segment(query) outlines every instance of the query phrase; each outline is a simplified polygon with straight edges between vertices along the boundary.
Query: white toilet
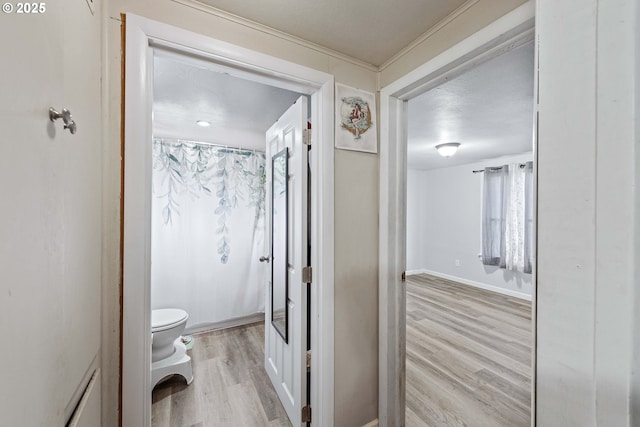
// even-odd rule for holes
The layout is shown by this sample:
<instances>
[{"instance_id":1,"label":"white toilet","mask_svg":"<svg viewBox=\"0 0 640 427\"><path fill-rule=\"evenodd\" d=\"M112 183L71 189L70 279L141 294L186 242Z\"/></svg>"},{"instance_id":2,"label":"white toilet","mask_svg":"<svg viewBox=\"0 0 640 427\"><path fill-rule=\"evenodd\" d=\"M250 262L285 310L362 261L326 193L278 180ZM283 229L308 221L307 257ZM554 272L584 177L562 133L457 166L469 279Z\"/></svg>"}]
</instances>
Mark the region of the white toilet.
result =
<instances>
[{"instance_id":1,"label":"white toilet","mask_svg":"<svg viewBox=\"0 0 640 427\"><path fill-rule=\"evenodd\" d=\"M184 377L188 385L192 382L193 378L191 363L191 359L186 353L186 348L180 339L181 335L185 328L188 318L188 314L182 309L162 309L152 310L152 318L151 322L152 332L152 364L151 369L152 373L151 384L152 390L158 382L168 376L176 374Z\"/></svg>"}]
</instances>

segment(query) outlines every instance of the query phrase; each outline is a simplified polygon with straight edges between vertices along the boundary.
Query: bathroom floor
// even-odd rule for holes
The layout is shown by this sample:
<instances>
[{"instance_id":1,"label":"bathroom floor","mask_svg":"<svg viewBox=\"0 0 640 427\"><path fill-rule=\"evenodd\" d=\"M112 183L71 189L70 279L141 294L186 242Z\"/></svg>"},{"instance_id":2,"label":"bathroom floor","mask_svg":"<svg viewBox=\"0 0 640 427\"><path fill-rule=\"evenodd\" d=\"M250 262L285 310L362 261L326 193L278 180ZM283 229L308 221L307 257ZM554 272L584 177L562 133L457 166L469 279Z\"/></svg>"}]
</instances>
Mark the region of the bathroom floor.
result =
<instances>
[{"instance_id":1,"label":"bathroom floor","mask_svg":"<svg viewBox=\"0 0 640 427\"><path fill-rule=\"evenodd\" d=\"M286 414L264 369L264 322L248 325L194 335L194 347L189 353L191 357L194 379L191 385L187 386L181 377L173 377L157 386L152 393L152 427L188 427L291 426Z\"/></svg>"}]
</instances>

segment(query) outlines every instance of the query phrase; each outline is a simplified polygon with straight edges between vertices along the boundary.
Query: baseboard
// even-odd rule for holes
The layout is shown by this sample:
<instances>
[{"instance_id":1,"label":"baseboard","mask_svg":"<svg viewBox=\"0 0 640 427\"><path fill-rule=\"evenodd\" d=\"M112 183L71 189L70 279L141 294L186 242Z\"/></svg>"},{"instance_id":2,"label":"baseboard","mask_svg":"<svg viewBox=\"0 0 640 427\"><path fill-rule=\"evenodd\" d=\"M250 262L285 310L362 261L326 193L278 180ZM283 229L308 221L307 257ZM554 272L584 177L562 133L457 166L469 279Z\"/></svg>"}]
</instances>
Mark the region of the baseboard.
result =
<instances>
[{"instance_id":1,"label":"baseboard","mask_svg":"<svg viewBox=\"0 0 640 427\"><path fill-rule=\"evenodd\" d=\"M379 422L378 419L376 419L362 426L363 427L377 427L379 426Z\"/></svg>"},{"instance_id":2,"label":"baseboard","mask_svg":"<svg viewBox=\"0 0 640 427\"><path fill-rule=\"evenodd\" d=\"M202 332L210 331L229 328L264 321L265 315L264 313L256 313L251 315L234 318L219 322L203 323L187 327L185 330L185 334L194 334Z\"/></svg>"},{"instance_id":3,"label":"baseboard","mask_svg":"<svg viewBox=\"0 0 640 427\"><path fill-rule=\"evenodd\" d=\"M407 275L414 274L426 274L438 277L482 289L502 294L521 299L531 301L532 299L531 295L524 293L502 288L454 276L429 270L425 269L420 269L418 270L411 270L411 272L407 271Z\"/></svg>"}]
</instances>

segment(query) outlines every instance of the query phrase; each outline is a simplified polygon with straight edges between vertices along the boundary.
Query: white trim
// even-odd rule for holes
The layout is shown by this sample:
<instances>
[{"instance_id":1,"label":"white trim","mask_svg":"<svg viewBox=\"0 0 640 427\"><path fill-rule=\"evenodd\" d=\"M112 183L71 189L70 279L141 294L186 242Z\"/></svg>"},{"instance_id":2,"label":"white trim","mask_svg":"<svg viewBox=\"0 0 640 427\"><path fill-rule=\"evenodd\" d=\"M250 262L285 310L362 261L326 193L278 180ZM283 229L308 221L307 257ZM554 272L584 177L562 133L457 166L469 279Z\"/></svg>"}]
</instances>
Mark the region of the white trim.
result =
<instances>
[{"instance_id":1,"label":"white trim","mask_svg":"<svg viewBox=\"0 0 640 427\"><path fill-rule=\"evenodd\" d=\"M199 57L205 57L214 62L230 68L233 74L257 73L278 85L295 85L303 92L311 95L314 149L311 166L317 178L312 181L312 236L315 247L311 254L316 286L312 286L311 321L312 327L317 333L312 334L312 349L318 349L311 367L312 386L311 393L315 426L332 426L334 417L333 389L334 385L333 349L334 223L333 218L334 196L333 108L334 76L319 71L142 17L126 14L125 120L124 215L122 389L122 414L123 426L149 427L150 423L150 365L151 361L150 288L150 152L144 142L151 141L151 74L153 63L151 45L167 47Z\"/></svg>"},{"instance_id":2,"label":"white trim","mask_svg":"<svg viewBox=\"0 0 640 427\"><path fill-rule=\"evenodd\" d=\"M122 364L122 386L121 405L123 426L149 427L151 406L150 374L151 352L150 295L148 284L150 280L150 220L150 208L147 195L138 201L137 196L151 193L146 179L131 180L136 175L150 175L150 163L143 144L136 144L131 141L150 141L151 132L150 101L147 86L148 76L149 48L147 36L140 25L136 25L135 18L126 23L126 31L125 99L125 154L124 177L125 181L124 202L123 269Z\"/></svg>"},{"instance_id":3,"label":"white trim","mask_svg":"<svg viewBox=\"0 0 640 427\"><path fill-rule=\"evenodd\" d=\"M477 63L495 56L514 47L514 43L524 43L523 36L531 40L534 27L534 9L533 0L529 1L500 18L481 30L448 49L422 65L381 89L381 95L392 96L407 100L425 91L425 87L433 87L435 83L439 84L445 76L445 73L458 69L466 70Z\"/></svg>"},{"instance_id":4,"label":"white trim","mask_svg":"<svg viewBox=\"0 0 640 427\"><path fill-rule=\"evenodd\" d=\"M499 287L459 277L446 274L425 269L420 269L405 272L407 275L426 274L437 277L457 282L458 283L493 292L509 296L528 301L532 301L532 296L529 294Z\"/></svg>"},{"instance_id":5,"label":"white trim","mask_svg":"<svg viewBox=\"0 0 640 427\"><path fill-rule=\"evenodd\" d=\"M374 65L348 56L342 53L292 35L265 25L214 7L196 0L171 0L175 2L218 17L252 29L287 41L352 64L374 72L378 71L378 67Z\"/></svg>"},{"instance_id":6,"label":"white trim","mask_svg":"<svg viewBox=\"0 0 640 427\"><path fill-rule=\"evenodd\" d=\"M312 242L323 242L312 250L311 263L314 267L313 280L311 287L311 300L316 302L311 305L311 329L318 332L312 335L311 348L321 349L312 357L311 374L312 385L318 378L321 383L318 388L311 386L311 407L315 409L312 426L331 427L334 423L334 106L334 81L332 76L327 83L323 84L320 90L312 95L312 131L311 138L312 144L311 157L313 170L311 184L312 202L311 236Z\"/></svg>"},{"instance_id":7,"label":"white trim","mask_svg":"<svg viewBox=\"0 0 640 427\"><path fill-rule=\"evenodd\" d=\"M205 333L217 330L252 324L252 323L263 322L265 318L265 312L250 315L238 317L218 322L201 323L196 325L186 327L184 331L184 335Z\"/></svg>"},{"instance_id":8,"label":"white trim","mask_svg":"<svg viewBox=\"0 0 640 427\"><path fill-rule=\"evenodd\" d=\"M381 92L380 149L379 246L379 400L378 419L381 425L389 427L403 426L405 419L405 391L404 386L406 342L405 338L406 314L406 285L401 280L401 273L405 270L406 258L406 201L406 138L407 118L406 103ZM392 145L390 141L398 142Z\"/></svg>"},{"instance_id":9,"label":"white trim","mask_svg":"<svg viewBox=\"0 0 640 427\"><path fill-rule=\"evenodd\" d=\"M456 74L460 73L474 65L513 47L514 43L533 38L534 18L534 0L529 1L385 87L380 90L380 133L379 260L379 406L378 417L381 426L404 426L405 416L405 396L404 383L406 350L405 319L405 306L406 288L400 277L406 262L406 233L405 229L406 207L406 101Z\"/></svg>"}]
</instances>

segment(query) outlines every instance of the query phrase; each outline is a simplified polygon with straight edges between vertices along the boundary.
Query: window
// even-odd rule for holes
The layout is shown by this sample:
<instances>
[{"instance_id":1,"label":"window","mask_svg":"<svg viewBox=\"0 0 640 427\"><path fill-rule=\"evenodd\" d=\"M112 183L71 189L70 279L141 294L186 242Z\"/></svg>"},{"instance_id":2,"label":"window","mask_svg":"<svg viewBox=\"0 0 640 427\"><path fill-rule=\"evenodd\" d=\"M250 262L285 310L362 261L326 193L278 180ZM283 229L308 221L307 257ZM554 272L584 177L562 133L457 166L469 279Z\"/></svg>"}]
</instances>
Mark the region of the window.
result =
<instances>
[{"instance_id":1,"label":"window","mask_svg":"<svg viewBox=\"0 0 640 427\"><path fill-rule=\"evenodd\" d=\"M492 265L511 270L531 273L532 268L533 214L533 162L528 162L524 164L516 164L485 168L484 173L482 226L482 260L484 265Z\"/></svg>"}]
</instances>

